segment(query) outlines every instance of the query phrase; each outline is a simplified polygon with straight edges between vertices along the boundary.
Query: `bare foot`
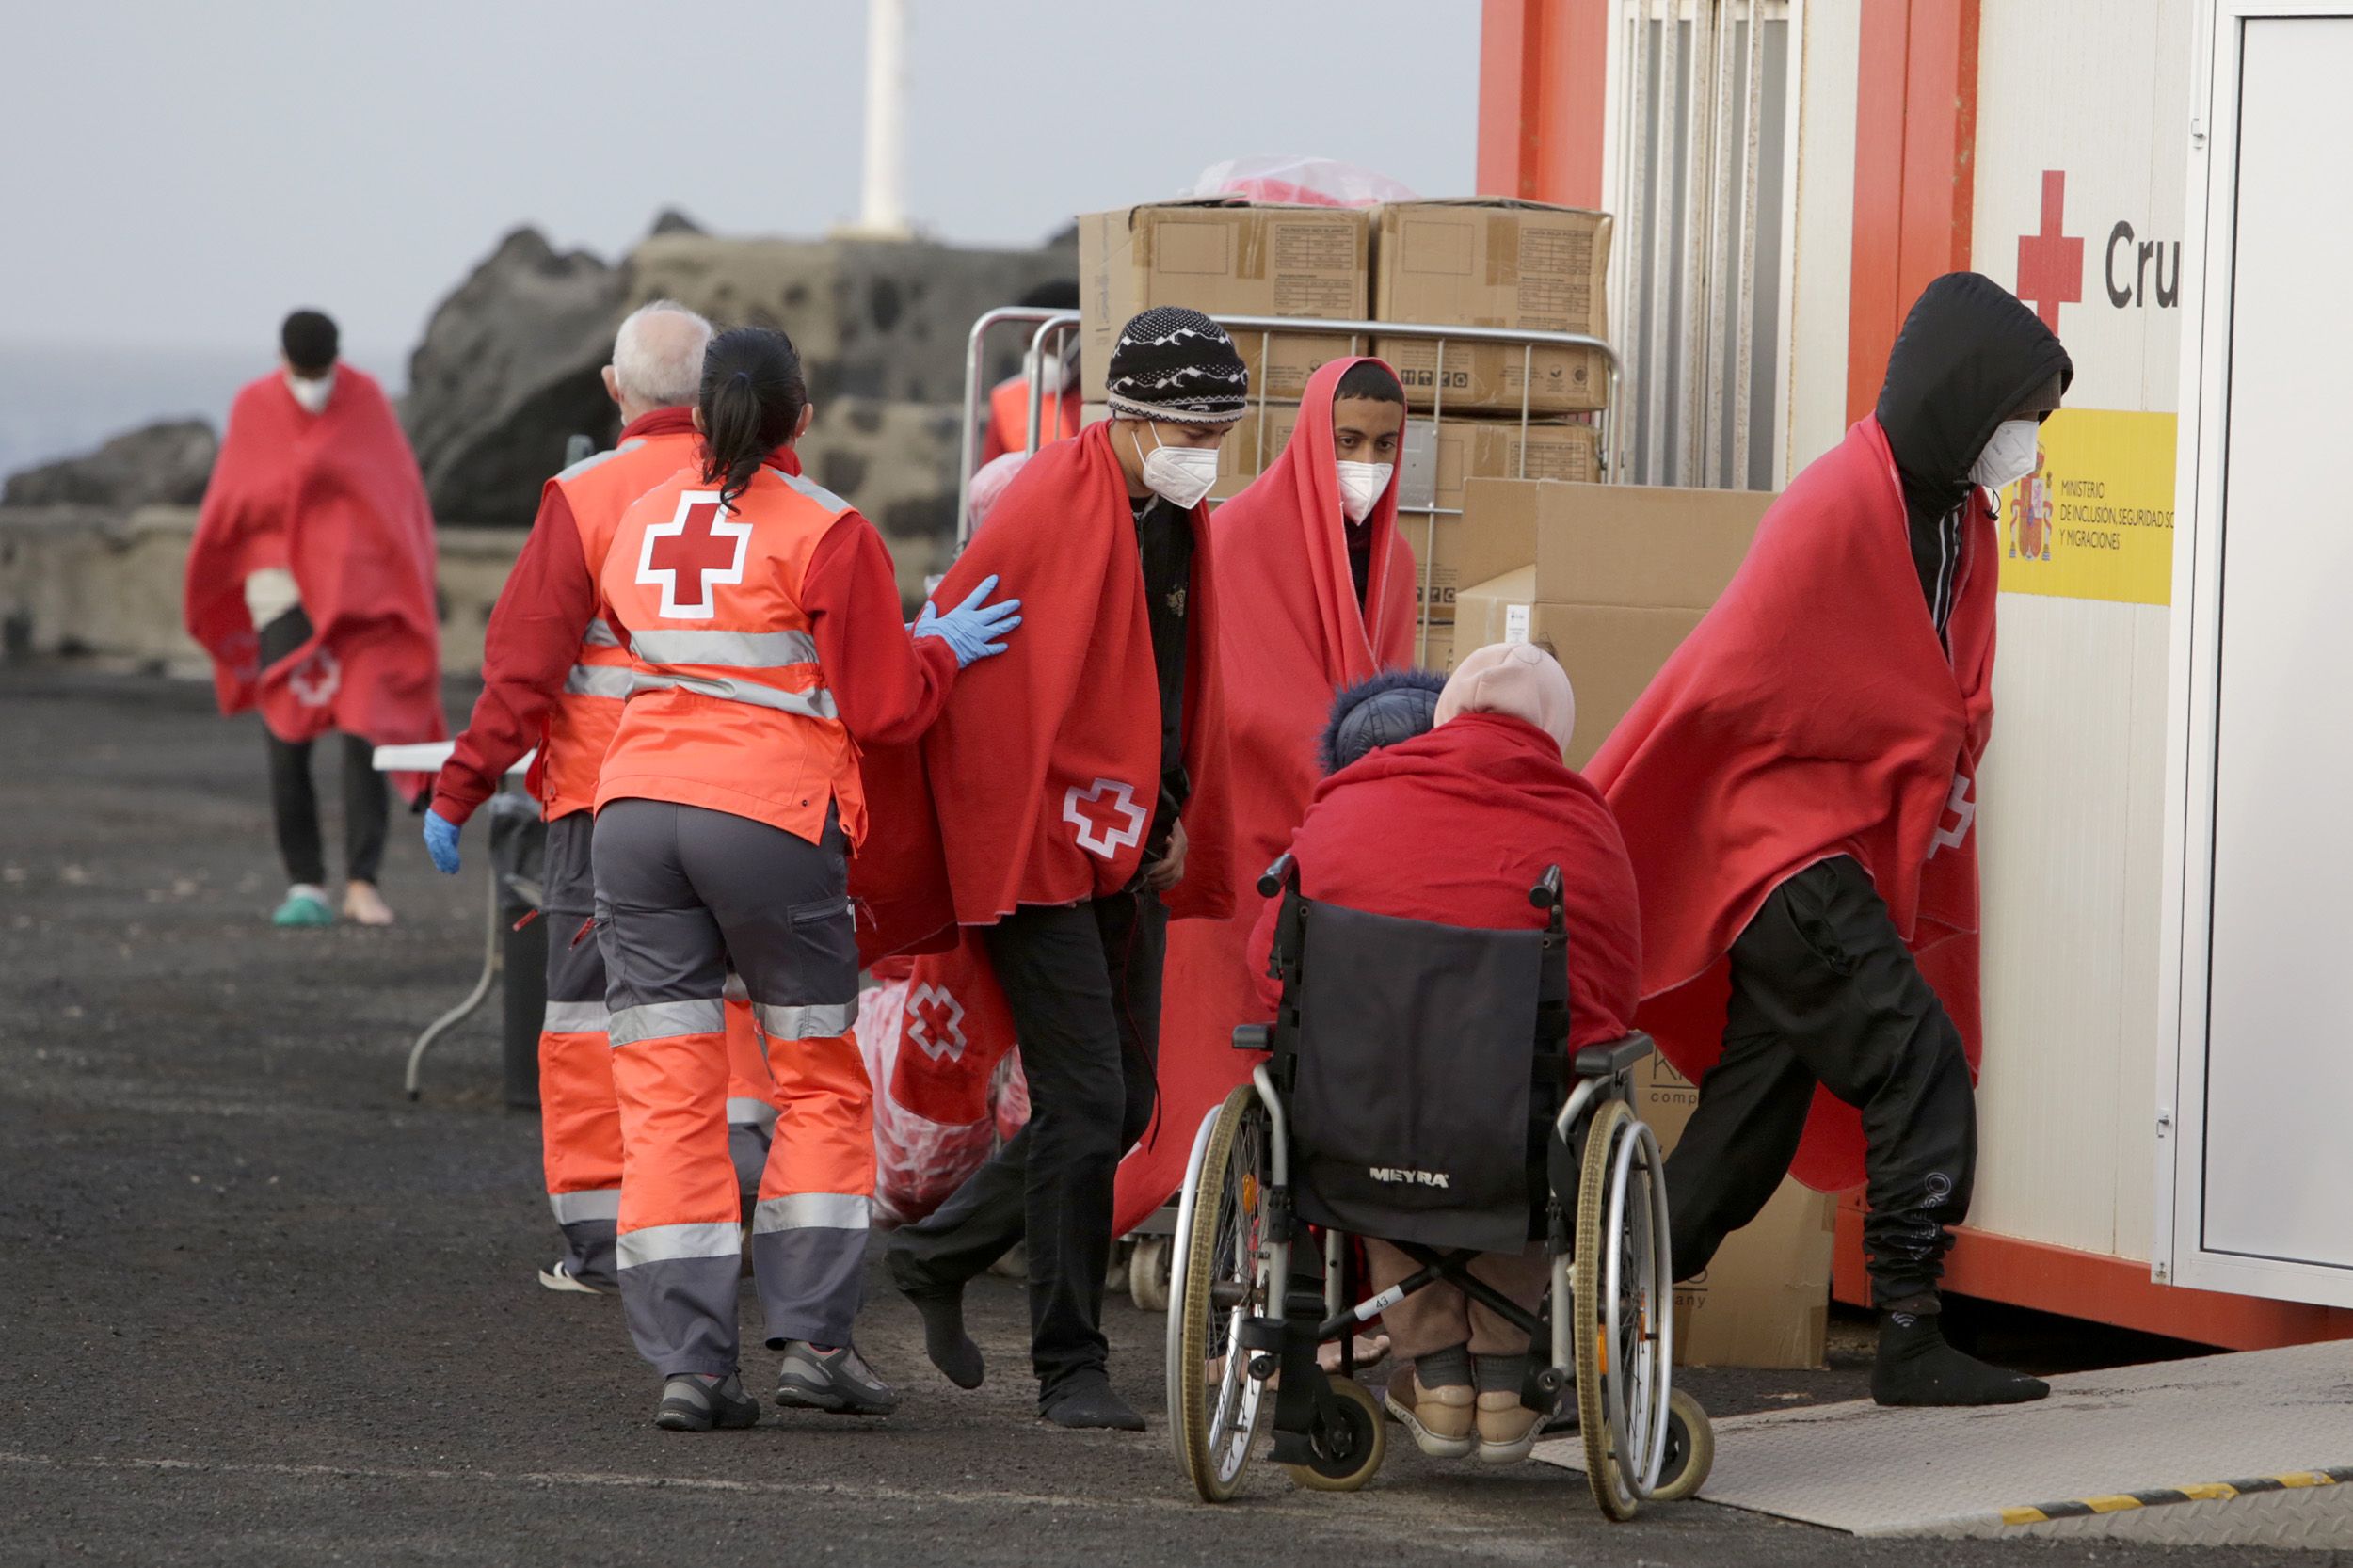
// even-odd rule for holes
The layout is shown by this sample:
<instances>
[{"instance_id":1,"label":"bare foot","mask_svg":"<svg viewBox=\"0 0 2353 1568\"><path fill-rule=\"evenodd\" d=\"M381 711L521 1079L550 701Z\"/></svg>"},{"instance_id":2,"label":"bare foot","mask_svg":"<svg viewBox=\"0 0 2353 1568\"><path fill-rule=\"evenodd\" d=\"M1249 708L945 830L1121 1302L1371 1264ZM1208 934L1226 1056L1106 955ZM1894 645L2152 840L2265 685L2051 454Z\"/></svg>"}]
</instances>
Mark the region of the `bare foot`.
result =
<instances>
[{"instance_id":1,"label":"bare foot","mask_svg":"<svg viewBox=\"0 0 2353 1568\"><path fill-rule=\"evenodd\" d=\"M394 922L394 915L374 884L356 880L347 884L343 911L344 918L363 926L383 927Z\"/></svg>"}]
</instances>

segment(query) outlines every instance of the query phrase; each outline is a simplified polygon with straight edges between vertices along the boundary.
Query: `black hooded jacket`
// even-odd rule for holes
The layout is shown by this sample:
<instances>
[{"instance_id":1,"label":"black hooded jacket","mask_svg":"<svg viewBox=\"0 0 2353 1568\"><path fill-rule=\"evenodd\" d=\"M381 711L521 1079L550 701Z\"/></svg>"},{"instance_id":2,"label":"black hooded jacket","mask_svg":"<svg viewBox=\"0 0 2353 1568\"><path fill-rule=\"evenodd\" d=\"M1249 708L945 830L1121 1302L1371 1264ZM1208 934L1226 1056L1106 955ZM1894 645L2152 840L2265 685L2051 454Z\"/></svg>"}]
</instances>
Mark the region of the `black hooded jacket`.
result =
<instances>
[{"instance_id":1,"label":"black hooded jacket","mask_svg":"<svg viewBox=\"0 0 2353 1568\"><path fill-rule=\"evenodd\" d=\"M2064 386L2073 379L2073 363L2056 335L2009 292L1981 274L1953 272L1931 281L1912 309L1892 351L1876 412L1903 482L1913 556L1927 603L1942 635L1958 577L1961 506L1973 488L1968 473L1996 429L2057 375Z\"/></svg>"}]
</instances>

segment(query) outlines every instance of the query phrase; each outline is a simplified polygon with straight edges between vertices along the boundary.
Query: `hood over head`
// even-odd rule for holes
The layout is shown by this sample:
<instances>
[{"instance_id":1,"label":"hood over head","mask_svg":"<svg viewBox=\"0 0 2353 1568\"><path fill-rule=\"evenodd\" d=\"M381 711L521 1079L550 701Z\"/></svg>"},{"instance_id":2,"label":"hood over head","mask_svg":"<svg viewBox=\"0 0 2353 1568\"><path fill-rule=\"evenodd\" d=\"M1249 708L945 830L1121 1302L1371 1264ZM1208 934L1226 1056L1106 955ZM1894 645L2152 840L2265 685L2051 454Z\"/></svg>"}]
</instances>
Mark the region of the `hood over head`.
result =
<instances>
[{"instance_id":1,"label":"hood over head","mask_svg":"<svg viewBox=\"0 0 2353 1568\"><path fill-rule=\"evenodd\" d=\"M1920 516L1944 516L1959 505L1970 488L1969 472L1997 427L2057 376L2064 388L2073 378L2073 363L2057 336L2010 292L1980 274L1958 271L1930 282L1913 308L1894 346L1875 414L1901 474L1909 508Z\"/></svg>"},{"instance_id":2,"label":"hood over head","mask_svg":"<svg viewBox=\"0 0 2353 1568\"><path fill-rule=\"evenodd\" d=\"M1438 696L1448 681L1444 674L1419 669L1399 669L1383 672L1337 693L1328 723L1319 742L1319 764L1326 775L1337 772L1375 750L1426 732L1433 727Z\"/></svg>"}]
</instances>

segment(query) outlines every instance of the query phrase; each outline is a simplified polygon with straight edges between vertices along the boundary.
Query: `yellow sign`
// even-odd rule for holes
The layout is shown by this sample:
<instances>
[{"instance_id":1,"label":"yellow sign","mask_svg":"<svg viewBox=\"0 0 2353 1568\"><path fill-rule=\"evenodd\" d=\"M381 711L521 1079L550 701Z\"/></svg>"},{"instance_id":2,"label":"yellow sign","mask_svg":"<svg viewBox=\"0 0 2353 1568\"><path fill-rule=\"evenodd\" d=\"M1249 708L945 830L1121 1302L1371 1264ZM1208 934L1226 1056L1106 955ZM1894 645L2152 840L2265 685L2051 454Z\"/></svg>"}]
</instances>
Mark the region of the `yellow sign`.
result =
<instances>
[{"instance_id":1,"label":"yellow sign","mask_svg":"<svg viewBox=\"0 0 2353 1568\"><path fill-rule=\"evenodd\" d=\"M2002 492L2000 588L2005 592L2155 605L2169 604L2173 536L2176 415L2172 413L2095 409L2061 409L2042 425L2036 472Z\"/></svg>"}]
</instances>

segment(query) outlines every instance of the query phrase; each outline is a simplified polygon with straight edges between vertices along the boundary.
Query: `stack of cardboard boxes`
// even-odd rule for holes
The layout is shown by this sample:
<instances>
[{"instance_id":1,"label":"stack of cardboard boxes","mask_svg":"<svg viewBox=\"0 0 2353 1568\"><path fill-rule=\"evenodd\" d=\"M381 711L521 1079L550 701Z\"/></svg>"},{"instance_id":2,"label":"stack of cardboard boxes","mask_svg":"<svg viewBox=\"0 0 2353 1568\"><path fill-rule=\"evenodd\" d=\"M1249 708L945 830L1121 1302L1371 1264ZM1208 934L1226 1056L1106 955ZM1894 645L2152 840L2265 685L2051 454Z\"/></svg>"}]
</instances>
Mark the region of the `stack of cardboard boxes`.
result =
<instances>
[{"instance_id":1,"label":"stack of cardboard boxes","mask_svg":"<svg viewBox=\"0 0 2353 1568\"><path fill-rule=\"evenodd\" d=\"M1217 316L1257 316L1607 334L1605 286L1611 220L1606 214L1484 199L1399 203L1373 210L1252 205L1224 200L1161 203L1089 216L1080 220L1082 376L1089 419L1100 418L1104 368L1121 323L1147 307L1182 304ZM1215 502L1240 492L1282 452L1308 377L1331 358L1375 352L1399 369L1412 412L1400 466L1401 520L1420 565L1428 663L1445 665L1450 654L1454 598L1463 581L1456 559L1472 478L1599 479L1602 461L1593 416L1609 403L1609 358L1595 349L1519 346L1314 330L1236 332L1237 344L1251 371L1255 408L1225 444Z\"/></svg>"},{"instance_id":2,"label":"stack of cardboard boxes","mask_svg":"<svg viewBox=\"0 0 2353 1568\"><path fill-rule=\"evenodd\" d=\"M1422 614L1417 655L1424 666L1450 670L1458 654L1492 642L1527 641L1547 648L1569 672L1579 695L1579 726L1567 760L1581 767L1732 578L1771 495L1603 485L1596 415L1609 401L1609 359L1596 349L1513 346L1317 329L1315 320L1486 327L1606 335L1605 280L1611 220L1605 215L1520 202L1464 200L1402 203L1371 211L1183 201L1097 215L1080 220L1082 373L1090 420L1100 417L1104 369L1119 326L1144 308L1183 304L1213 315L1300 318L1299 331L1235 332L1253 376L1254 406L1225 444L1216 501L1239 492L1285 449L1308 376L1333 357L1375 352L1400 370L1411 410L1401 465L1401 524L1421 567ZM1830 1261L1832 1201L1788 1182L1758 1221L1725 1243L1704 1278L1678 1288L1678 1359L1706 1364L1798 1367L1821 1361ZM1696 1091L1662 1062L1643 1073L1637 1108L1670 1145L1687 1120Z\"/></svg>"}]
</instances>

